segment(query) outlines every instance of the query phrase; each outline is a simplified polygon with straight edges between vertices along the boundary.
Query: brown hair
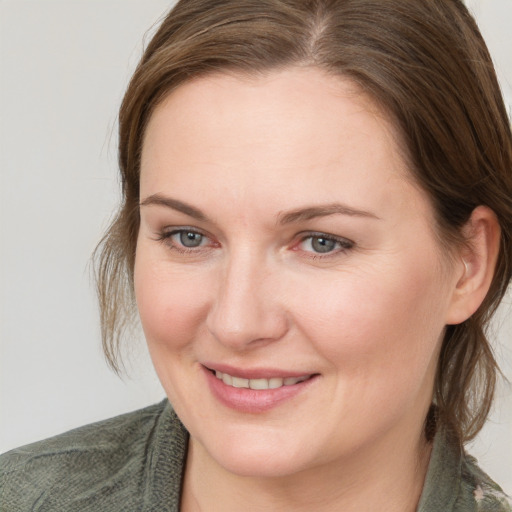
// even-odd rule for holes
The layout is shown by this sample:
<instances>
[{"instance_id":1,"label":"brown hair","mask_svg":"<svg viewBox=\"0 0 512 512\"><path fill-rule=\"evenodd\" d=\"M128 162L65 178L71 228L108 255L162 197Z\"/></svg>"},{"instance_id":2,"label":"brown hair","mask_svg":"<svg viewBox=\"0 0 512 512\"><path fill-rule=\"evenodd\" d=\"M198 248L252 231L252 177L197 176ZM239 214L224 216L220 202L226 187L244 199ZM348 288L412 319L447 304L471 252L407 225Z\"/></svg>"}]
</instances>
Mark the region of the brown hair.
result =
<instances>
[{"instance_id":1,"label":"brown hair","mask_svg":"<svg viewBox=\"0 0 512 512\"><path fill-rule=\"evenodd\" d=\"M512 134L489 53L475 23L460 0L181 0L168 14L147 47L125 94L119 117L119 157L123 197L118 214L97 249L96 273L100 303L104 351L111 366L119 371L118 352L121 337L134 312L133 273L139 218L139 189L140 155L145 127L156 106L172 90L191 79L211 72L232 71L251 75L291 65L314 66L351 79L379 103L394 120L405 143L412 175L430 197L436 211L439 237L447 247L463 242L461 229L477 205L487 205L496 213L502 229L500 249L494 277L488 294L478 311L463 324L446 327L433 394L437 420L454 429L462 442L473 438L483 426L492 402L498 368L484 330L506 290L512 270Z\"/></svg>"}]
</instances>

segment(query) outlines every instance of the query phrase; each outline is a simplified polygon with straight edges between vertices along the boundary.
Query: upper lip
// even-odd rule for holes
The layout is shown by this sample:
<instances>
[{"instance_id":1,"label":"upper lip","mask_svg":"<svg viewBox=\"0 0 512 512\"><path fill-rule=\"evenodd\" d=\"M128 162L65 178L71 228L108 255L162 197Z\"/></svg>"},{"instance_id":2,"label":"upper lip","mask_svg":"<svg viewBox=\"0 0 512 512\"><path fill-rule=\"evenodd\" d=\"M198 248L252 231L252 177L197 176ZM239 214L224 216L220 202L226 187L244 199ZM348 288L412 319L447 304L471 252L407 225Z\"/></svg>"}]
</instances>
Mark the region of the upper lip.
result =
<instances>
[{"instance_id":1,"label":"upper lip","mask_svg":"<svg viewBox=\"0 0 512 512\"><path fill-rule=\"evenodd\" d=\"M265 368L261 367L257 368L238 368L225 364L210 363L206 362L201 364L208 370L229 374L228 375L235 377L247 379L260 379L283 378L295 378L314 375L316 373L305 371L306 372L285 370L274 368Z\"/></svg>"}]
</instances>

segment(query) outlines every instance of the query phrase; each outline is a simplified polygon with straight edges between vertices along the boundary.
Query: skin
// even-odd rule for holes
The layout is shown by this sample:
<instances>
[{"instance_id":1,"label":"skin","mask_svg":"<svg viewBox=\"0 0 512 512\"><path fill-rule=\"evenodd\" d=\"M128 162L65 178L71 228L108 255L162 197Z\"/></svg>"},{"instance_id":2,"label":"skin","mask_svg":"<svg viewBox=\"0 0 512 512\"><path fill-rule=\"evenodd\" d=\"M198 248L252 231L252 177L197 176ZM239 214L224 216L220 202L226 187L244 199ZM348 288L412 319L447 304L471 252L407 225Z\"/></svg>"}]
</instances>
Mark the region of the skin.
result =
<instances>
[{"instance_id":1,"label":"skin","mask_svg":"<svg viewBox=\"0 0 512 512\"><path fill-rule=\"evenodd\" d=\"M431 399L436 365L445 324L461 322L477 307L489 276L486 248L493 237L486 230L493 215L482 209L473 222L482 250L449 259L441 250L435 234L432 208L426 194L411 181L392 125L374 103L351 82L312 68L292 68L254 78L220 74L194 80L171 93L153 114L144 138L141 168L141 223L136 251L135 288L140 315L154 366L170 401L191 435L182 500L182 510L383 510L416 510L431 451L423 436L423 424ZM257 413L240 412L221 404L208 388L202 366L207 362L248 369L273 368L318 376L299 394L269 410ZM290 215L286 213L335 203L346 209L329 215ZM196 232L200 245L184 248L179 230ZM320 233L335 240L327 253L318 253ZM178 208L161 198L171 198L195 209ZM480 276L480 288L468 277Z\"/></svg>"}]
</instances>

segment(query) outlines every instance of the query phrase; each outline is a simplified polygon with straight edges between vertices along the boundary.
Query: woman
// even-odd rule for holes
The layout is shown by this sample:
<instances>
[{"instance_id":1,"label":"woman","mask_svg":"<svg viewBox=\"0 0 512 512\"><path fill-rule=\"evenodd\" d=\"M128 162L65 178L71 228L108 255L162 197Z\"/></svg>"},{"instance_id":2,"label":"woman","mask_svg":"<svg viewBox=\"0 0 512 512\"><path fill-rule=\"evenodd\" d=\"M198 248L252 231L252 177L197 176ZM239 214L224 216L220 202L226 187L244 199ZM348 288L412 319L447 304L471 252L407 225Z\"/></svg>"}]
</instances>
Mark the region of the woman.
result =
<instances>
[{"instance_id":1,"label":"woman","mask_svg":"<svg viewBox=\"0 0 512 512\"><path fill-rule=\"evenodd\" d=\"M489 56L472 19L460 1L337 0L185 0L172 10L150 43L126 93L120 112L120 164L125 198L98 251L98 284L106 355L116 369L119 340L136 303L154 366L170 401L9 453L2 461L5 510L262 510L427 511L512 510L506 496L461 448L481 429L491 405L497 368L483 329L510 283L512 263L512 135Z\"/></svg>"}]
</instances>

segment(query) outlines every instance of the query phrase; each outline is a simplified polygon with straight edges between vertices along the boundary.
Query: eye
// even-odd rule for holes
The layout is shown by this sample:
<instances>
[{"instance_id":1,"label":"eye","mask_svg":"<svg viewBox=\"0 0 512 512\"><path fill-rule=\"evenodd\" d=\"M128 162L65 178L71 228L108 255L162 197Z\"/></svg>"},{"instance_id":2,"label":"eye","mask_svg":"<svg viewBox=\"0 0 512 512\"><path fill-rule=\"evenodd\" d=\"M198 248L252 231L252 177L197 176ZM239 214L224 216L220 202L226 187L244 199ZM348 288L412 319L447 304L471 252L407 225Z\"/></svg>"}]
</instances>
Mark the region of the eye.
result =
<instances>
[{"instance_id":1,"label":"eye","mask_svg":"<svg viewBox=\"0 0 512 512\"><path fill-rule=\"evenodd\" d=\"M321 255L322 254L326 254L342 252L346 250L351 249L355 244L351 241L340 237L336 237L332 235L328 235L320 233L315 234L311 234L302 238L299 247L301 250Z\"/></svg>"},{"instance_id":2,"label":"eye","mask_svg":"<svg viewBox=\"0 0 512 512\"><path fill-rule=\"evenodd\" d=\"M184 253L204 248L213 244L212 240L207 236L202 233L195 230L195 229L183 227L185 228L169 229L159 234L158 240L166 244L170 248L179 252L183 252Z\"/></svg>"},{"instance_id":3,"label":"eye","mask_svg":"<svg viewBox=\"0 0 512 512\"><path fill-rule=\"evenodd\" d=\"M191 231L181 231L173 234L173 237L178 238L180 244L188 248L192 248L201 246L203 242L204 236L199 233Z\"/></svg>"}]
</instances>

